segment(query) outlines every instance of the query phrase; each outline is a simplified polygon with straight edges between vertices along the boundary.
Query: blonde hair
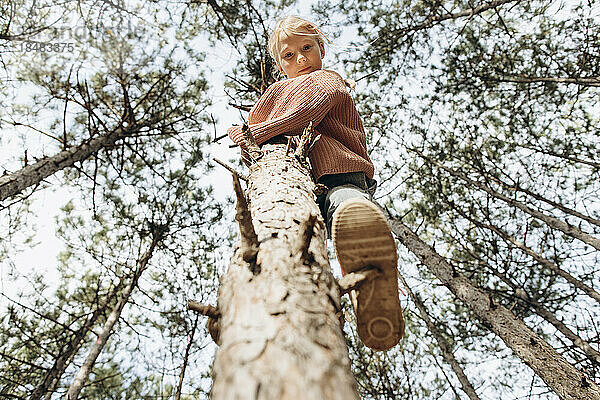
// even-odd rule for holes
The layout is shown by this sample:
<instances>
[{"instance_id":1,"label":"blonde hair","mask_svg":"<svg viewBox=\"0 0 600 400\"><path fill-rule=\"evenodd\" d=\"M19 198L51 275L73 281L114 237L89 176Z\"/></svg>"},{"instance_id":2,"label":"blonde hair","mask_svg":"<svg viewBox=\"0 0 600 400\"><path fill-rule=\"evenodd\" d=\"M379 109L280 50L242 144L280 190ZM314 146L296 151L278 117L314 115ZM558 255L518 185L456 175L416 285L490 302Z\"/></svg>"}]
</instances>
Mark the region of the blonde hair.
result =
<instances>
[{"instance_id":1,"label":"blonde hair","mask_svg":"<svg viewBox=\"0 0 600 400\"><path fill-rule=\"evenodd\" d=\"M276 25L268 40L268 49L269 53L277 65L280 66L281 57L280 52L282 39L294 35L300 35L314 38L320 44L325 42L325 40L329 41L325 35L320 30L317 25L297 16L288 16L278 20Z\"/></svg>"}]
</instances>

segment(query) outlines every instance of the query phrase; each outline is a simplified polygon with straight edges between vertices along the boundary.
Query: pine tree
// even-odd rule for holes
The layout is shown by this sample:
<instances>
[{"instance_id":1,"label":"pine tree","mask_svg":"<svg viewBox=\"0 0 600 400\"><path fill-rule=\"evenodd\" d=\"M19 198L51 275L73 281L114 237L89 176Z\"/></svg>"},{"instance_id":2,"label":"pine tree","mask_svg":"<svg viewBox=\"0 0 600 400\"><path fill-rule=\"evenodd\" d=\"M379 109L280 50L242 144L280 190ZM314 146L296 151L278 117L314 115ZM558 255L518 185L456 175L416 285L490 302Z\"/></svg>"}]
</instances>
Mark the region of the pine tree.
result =
<instances>
[{"instance_id":1,"label":"pine tree","mask_svg":"<svg viewBox=\"0 0 600 400\"><path fill-rule=\"evenodd\" d=\"M370 129L371 142L380 144L372 153L376 164L381 166L385 204L414 232L447 259L456 274L464 274L475 287L485 288L494 302L510 309L591 381L598 379L595 284L597 251L597 173L596 106L598 21L588 3L578 2L562 5L539 2L500 1L423 3L409 0L383 5L373 2L344 3L336 16L328 8L326 17L341 24L355 24L366 44L359 55L344 55L344 61L358 77L369 74L361 115L370 115L377 126ZM457 347L478 357L503 350L486 332L490 325L480 324L468 304L432 307L449 325ZM513 378L521 368L514 365L489 381L515 388L529 383ZM432 280L432 267L422 260L423 267L406 281L410 285ZM431 287L440 304L456 302L456 298ZM383 117L376 109L386 107L395 110L396 115Z\"/></svg>"},{"instance_id":2,"label":"pine tree","mask_svg":"<svg viewBox=\"0 0 600 400\"><path fill-rule=\"evenodd\" d=\"M34 293L22 302L28 311L4 320L1 334L9 338L20 325L19 336L28 333L29 341L3 341L3 352L24 355L11 362L2 356L0 382L6 396L62 398L95 339L92 332L100 332L112 310L122 309L95 363L90 363L90 380L84 383L82 397L111 398L124 393L132 399L148 394L162 394L172 377L163 371L183 358L182 343L188 340L191 325L185 311L186 296L209 298L216 272L214 251L219 240L208 231L220 219L221 207L210 199L210 189L201 181L210 168L203 151L209 137L201 132L209 118L202 113L208 103L206 96L207 84L201 72L192 67L202 56L194 49L186 47L186 58L175 57L172 46L160 39L171 26L141 22L132 28L126 21L132 10L123 9L116 13L99 6L83 3L76 11L64 6L73 18L81 10L89 34L77 42L79 59L38 54L22 55L17 68L9 71L39 90L28 107L14 107L2 125L22 129L26 120L35 120L42 103L54 112L51 124L27 123L28 127L52 140L48 152L71 153L104 134L133 127L128 134L93 151L87 162L70 159L65 174L54 174L51 180L72 188L75 198L65 209L65 220L60 229L68 250L63 255L63 289ZM122 296L133 275L132 262L142 256L136 253L149 238L152 224L167 224L170 232L162 238L156 256L129 296ZM148 364L151 357L143 347L160 335L166 343L156 353L161 357ZM201 394L208 385L204 379L191 385L187 379L183 389L186 393ZM189 364L196 366L200 349L207 344L194 343L189 353ZM19 200L31 193L23 193L4 209L10 212L22 204ZM51 310L41 309L34 315L29 304L52 304ZM161 11L167 3L148 4L144 11ZM205 366L188 374L195 378L207 373ZM30 151L22 161L26 169L35 155ZM145 370L131 367L132 361L146 366ZM126 362L120 358L124 351L132 355ZM79 295L71 288L80 286L85 295ZM206 331L200 330L196 336L202 341ZM27 364L30 372L18 374ZM58 324L46 319L53 314ZM95 297L92 290L95 286L100 288ZM142 40L148 47L139 46Z\"/></svg>"},{"instance_id":3,"label":"pine tree","mask_svg":"<svg viewBox=\"0 0 600 400\"><path fill-rule=\"evenodd\" d=\"M219 320L219 347L214 360L214 381L211 393L213 399L252 398L278 399L283 398L347 399L358 398L355 381L350 372L350 362L338 318L340 310L340 289L330 270L324 238L324 223L313 197L314 184L305 165L308 152L313 142L313 133L310 127L305 130L296 151L291 149L291 137L287 146L266 144L261 151L249 138L250 159L259 159L249 169L247 196L243 193L236 173L234 183L238 200L236 218L240 228L240 241L227 272L221 279L218 304Z\"/></svg>"}]
</instances>

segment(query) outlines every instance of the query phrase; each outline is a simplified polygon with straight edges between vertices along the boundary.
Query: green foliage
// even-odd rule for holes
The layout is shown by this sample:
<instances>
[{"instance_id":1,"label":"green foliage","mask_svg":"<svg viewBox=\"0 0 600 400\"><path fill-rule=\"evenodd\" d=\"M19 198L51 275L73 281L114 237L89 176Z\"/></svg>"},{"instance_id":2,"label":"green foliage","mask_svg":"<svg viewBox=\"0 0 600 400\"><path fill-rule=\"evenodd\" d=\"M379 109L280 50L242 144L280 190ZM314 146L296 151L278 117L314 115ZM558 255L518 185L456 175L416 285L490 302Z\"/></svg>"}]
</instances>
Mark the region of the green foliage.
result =
<instances>
[{"instance_id":1,"label":"green foliage","mask_svg":"<svg viewBox=\"0 0 600 400\"><path fill-rule=\"evenodd\" d=\"M15 81L3 81L0 93L12 107L1 110L1 128L33 125L45 139L42 157L121 127L129 128L129 136L51 180L72 188L57 228L66 245L59 259L61 282L56 289L48 287L43 277L21 276L13 265L11 279L29 279L31 290L12 300L0 326L0 350L18 361L3 357L0 363L0 394L26 397L94 309L105 307L92 328L98 329L115 303L114 297L128 281L158 228L162 238L82 394L90 398L142 398L146 396L172 396L193 324L185 309L186 300L214 301L218 270L228 258L230 241L219 221L232 221L207 185L209 136L207 64L202 53L207 43L234 54L224 87L231 104L250 106L277 77L265 47L275 17L294 2L138 2L122 9L111 3L81 2L52 5L37 1L43 11L34 18L26 14L31 2L11 2L0 5L0 34L16 34L19 25L28 36L58 34L51 30L34 31L57 16L85 27L87 34L74 40L76 51L69 54L2 54L2 67ZM599 20L592 2L507 1L489 9L487 1L372 0L316 3L314 17L355 40L361 52L345 52L339 57L347 73L363 78L353 96L363 119L380 186L377 195L393 214L399 216L475 285L487 289L494 302L506 306L594 380L600 368L538 314L537 301L597 350L599 339L597 304L538 261L541 257L593 287L598 277L598 252L514 206L517 201L598 237L600 227L561 210L532 194L599 219L598 85L600 53ZM459 303L407 250L401 249L403 273L424 301L481 398L553 397L471 311L468 304ZM453 398L464 394L411 303L403 301L408 334L397 349L378 354L363 347L350 324L345 327L354 372L364 399ZM198 328L183 391L191 398L207 397L211 351L205 330ZM0 261L11 262L17 232L26 235L26 203L17 203L3 211L14 240L0 243ZM56 399L65 391L94 338L90 333L57 387ZM4 170L20 169L25 157L20 153L3 160ZM33 95L25 99L14 94L27 86ZM537 260L514 243L522 243L539 256ZM489 190L513 200L503 201Z\"/></svg>"},{"instance_id":2,"label":"green foliage","mask_svg":"<svg viewBox=\"0 0 600 400\"><path fill-rule=\"evenodd\" d=\"M355 42L365 50L359 56L344 56L345 67L357 76L371 74L366 85L359 84L356 100L367 129L380 134L371 134L371 150L381 182L379 195L394 215L398 215L475 285L489 289L494 301L507 307L591 376L598 376L598 365L557 332L557 328L540 317L535 306L519 297L523 291L596 348L599 341L595 312L587 313L596 303L507 239L508 236L593 287L599 252L482 189L486 188L598 236L599 227L563 212L542 198L598 219L598 188L598 92L599 22L593 6L587 2L556 3L512 1L478 12L491 2L349 1L338 6L336 15L324 1L316 9L333 24L355 27L359 35ZM426 267L407 264L411 284L422 288L433 298L431 314L444 317L456 352L468 353L466 370L478 360L506 350L463 304L458 304L446 290L438 287ZM508 364L501 374L485 378L490 391L499 393L527 392L542 399L544 389L518 377L523 368ZM575 323L571 316L587 314ZM461 176L479 183L476 187ZM503 237L490 226L506 233ZM541 196L536 198L522 190Z\"/></svg>"}]
</instances>

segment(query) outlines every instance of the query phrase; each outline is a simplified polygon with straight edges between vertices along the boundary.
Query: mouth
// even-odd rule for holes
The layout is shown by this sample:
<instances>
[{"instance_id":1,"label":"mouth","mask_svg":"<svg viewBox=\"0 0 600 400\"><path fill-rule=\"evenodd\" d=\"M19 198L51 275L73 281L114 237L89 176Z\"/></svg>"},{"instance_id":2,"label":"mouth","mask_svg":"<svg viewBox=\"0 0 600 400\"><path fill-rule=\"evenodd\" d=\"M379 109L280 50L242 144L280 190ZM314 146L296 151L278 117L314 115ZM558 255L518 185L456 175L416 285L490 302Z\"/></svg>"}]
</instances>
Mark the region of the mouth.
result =
<instances>
[{"instance_id":1,"label":"mouth","mask_svg":"<svg viewBox=\"0 0 600 400\"><path fill-rule=\"evenodd\" d=\"M298 73L308 72L311 68L310 66L308 67L306 67L298 71Z\"/></svg>"}]
</instances>

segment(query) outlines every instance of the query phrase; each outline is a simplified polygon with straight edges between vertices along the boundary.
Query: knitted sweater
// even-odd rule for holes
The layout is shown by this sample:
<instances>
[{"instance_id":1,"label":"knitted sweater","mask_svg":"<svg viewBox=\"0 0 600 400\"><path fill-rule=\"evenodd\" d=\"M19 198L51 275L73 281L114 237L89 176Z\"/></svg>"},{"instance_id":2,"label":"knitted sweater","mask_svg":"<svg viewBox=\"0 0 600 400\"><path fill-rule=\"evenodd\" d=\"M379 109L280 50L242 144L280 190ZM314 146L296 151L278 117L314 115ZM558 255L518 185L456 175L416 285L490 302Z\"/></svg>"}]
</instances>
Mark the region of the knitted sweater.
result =
<instances>
[{"instance_id":1,"label":"knitted sweater","mask_svg":"<svg viewBox=\"0 0 600 400\"><path fill-rule=\"evenodd\" d=\"M374 168L366 150L366 135L358 112L341 76L333 71L319 70L308 74L277 82L270 86L250 112L248 120L249 128L257 143L261 144L278 135L299 135L312 119L314 128L321 136L309 156L315 180L324 175L351 172L364 172L369 178L373 178ZM234 126L228 129L228 136L239 145L243 146L243 136L240 126Z\"/></svg>"}]
</instances>

